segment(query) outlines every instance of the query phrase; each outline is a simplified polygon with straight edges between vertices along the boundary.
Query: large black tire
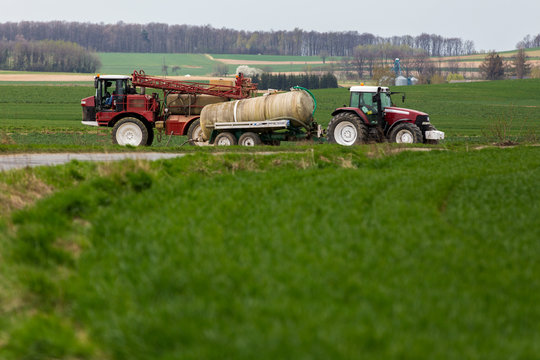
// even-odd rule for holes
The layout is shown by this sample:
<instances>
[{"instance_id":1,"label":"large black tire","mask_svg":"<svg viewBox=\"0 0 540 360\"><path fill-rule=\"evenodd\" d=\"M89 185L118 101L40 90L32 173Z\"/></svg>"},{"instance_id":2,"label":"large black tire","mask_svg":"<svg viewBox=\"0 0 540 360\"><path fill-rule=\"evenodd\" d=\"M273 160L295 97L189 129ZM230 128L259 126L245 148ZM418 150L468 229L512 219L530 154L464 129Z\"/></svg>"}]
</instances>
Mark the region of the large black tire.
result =
<instances>
[{"instance_id":1,"label":"large black tire","mask_svg":"<svg viewBox=\"0 0 540 360\"><path fill-rule=\"evenodd\" d=\"M347 146L362 144L367 142L367 133L368 135L367 127L359 116L352 113L342 112L333 117L328 126L328 142L331 143Z\"/></svg>"},{"instance_id":2,"label":"large black tire","mask_svg":"<svg viewBox=\"0 0 540 360\"><path fill-rule=\"evenodd\" d=\"M148 125L147 127L148 135L148 140L147 138L146 146L151 146L153 144L154 136L154 128L152 126Z\"/></svg>"},{"instance_id":3,"label":"large black tire","mask_svg":"<svg viewBox=\"0 0 540 360\"><path fill-rule=\"evenodd\" d=\"M199 141L203 139L201 138L202 132L202 128L200 124L200 119L196 119L189 127L187 133L188 140L190 145L197 146L201 146L205 144L207 144L207 142L201 141Z\"/></svg>"},{"instance_id":4,"label":"large black tire","mask_svg":"<svg viewBox=\"0 0 540 360\"><path fill-rule=\"evenodd\" d=\"M263 143L262 142L259 135L255 133L251 132L246 132L239 137L238 144L241 146L255 146L260 145Z\"/></svg>"},{"instance_id":5,"label":"large black tire","mask_svg":"<svg viewBox=\"0 0 540 360\"><path fill-rule=\"evenodd\" d=\"M237 140L235 136L232 133L228 132L224 132L217 135L215 140L214 143L215 146L230 146L235 145L237 144Z\"/></svg>"},{"instance_id":6,"label":"large black tire","mask_svg":"<svg viewBox=\"0 0 540 360\"><path fill-rule=\"evenodd\" d=\"M389 134L389 141L396 143L423 143L423 136L421 130L415 124L409 123L400 123L391 130Z\"/></svg>"},{"instance_id":7,"label":"large black tire","mask_svg":"<svg viewBox=\"0 0 540 360\"><path fill-rule=\"evenodd\" d=\"M131 117L127 117L120 120L114 125L112 133L112 137L113 143L124 146L128 145L135 146L143 146L148 144L148 138L149 136L148 129L144 123L140 120L136 118Z\"/></svg>"}]
</instances>

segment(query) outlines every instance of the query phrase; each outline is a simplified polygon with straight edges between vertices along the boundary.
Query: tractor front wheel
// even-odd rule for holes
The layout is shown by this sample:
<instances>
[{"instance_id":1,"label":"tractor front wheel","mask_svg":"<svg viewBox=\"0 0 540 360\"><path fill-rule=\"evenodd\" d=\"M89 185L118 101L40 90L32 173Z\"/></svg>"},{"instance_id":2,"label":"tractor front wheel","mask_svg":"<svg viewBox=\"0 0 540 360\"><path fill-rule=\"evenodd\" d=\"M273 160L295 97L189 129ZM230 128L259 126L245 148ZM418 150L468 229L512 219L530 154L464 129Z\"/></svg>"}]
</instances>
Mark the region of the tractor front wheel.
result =
<instances>
[{"instance_id":1,"label":"tractor front wheel","mask_svg":"<svg viewBox=\"0 0 540 360\"><path fill-rule=\"evenodd\" d=\"M389 138L390 142L401 143L423 143L423 138L421 130L415 124L409 123L402 123L397 125L390 131Z\"/></svg>"},{"instance_id":2,"label":"tractor front wheel","mask_svg":"<svg viewBox=\"0 0 540 360\"><path fill-rule=\"evenodd\" d=\"M352 113L338 113L330 122L328 128L328 142L348 146L366 143L367 141L367 129L361 118Z\"/></svg>"},{"instance_id":3,"label":"tractor front wheel","mask_svg":"<svg viewBox=\"0 0 540 360\"><path fill-rule=\"evenodd\" d=\"M113 143L124 146L128 145L133 146L139 146L148 145L149 136L148 129L144 123L138 119L130 117L128 117L120 120L114 125L112 133L112 137Z\"/></svg>"}]
</instances>

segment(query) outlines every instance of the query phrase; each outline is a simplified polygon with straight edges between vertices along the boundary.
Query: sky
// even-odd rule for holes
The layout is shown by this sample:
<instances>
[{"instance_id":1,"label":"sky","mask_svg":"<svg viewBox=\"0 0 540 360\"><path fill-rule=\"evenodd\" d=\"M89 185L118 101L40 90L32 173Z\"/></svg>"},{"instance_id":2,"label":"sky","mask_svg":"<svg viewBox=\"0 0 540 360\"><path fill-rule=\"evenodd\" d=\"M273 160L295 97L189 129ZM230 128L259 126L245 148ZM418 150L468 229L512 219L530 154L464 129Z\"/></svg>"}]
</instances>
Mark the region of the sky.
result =
<instances>
[{"instance_id":1,"label":"sky","mask_svg":"<svg viewBox=\"0 0 540 360\"><path fill-rule=\"evenodd\" d=\"M163 0L159 1L137 0L97 0L89 1L65 0L22 0L16 1L2 0L2 4L9 1L9 5L3 4L0 14L0 22L39 21L59 20L98 23L115 23L119 22L144 24L154 22L171 24L210 25L216 28L224 27L239 30L291 30L297 28L322 32L335 31L351 31L366 32L385 37L407 35L415 36L423 33L436 34L446 37L457 37L475 42L476 50L513 50L526 34L536 35L540 33L540 1L536 0L454 0L450 1L422 0L353 1L333 0L288 1L284 0L237 0L233 1L215 0Z\"/></svg>"}]
</instances>

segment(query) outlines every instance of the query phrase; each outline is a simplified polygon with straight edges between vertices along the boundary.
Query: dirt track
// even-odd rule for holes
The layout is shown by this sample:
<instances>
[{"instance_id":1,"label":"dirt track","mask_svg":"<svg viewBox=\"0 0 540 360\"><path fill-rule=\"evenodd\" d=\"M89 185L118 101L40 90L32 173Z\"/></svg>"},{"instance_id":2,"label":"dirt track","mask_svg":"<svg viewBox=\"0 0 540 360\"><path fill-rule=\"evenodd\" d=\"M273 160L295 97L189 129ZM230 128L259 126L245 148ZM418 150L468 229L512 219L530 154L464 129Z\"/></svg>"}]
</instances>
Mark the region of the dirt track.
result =
<instances>
[{"instance_id":1,"label":"dirt track","mask_svg":"<svg viewBox=\"0 0 540 360\"><path fill-rule=\"evenodd\" d=\"M97 161L101 162L118 161L127 159L142 160L148 160L152 161L160 159L168 159L182 157L186 154L160 153L73 153L67 153L55 154L47 153L45 154L24 154L0 155L0 171L25 168L25 167L48 166L64 164L73 160L82 161Z\"/></svg>"}]
</instances>

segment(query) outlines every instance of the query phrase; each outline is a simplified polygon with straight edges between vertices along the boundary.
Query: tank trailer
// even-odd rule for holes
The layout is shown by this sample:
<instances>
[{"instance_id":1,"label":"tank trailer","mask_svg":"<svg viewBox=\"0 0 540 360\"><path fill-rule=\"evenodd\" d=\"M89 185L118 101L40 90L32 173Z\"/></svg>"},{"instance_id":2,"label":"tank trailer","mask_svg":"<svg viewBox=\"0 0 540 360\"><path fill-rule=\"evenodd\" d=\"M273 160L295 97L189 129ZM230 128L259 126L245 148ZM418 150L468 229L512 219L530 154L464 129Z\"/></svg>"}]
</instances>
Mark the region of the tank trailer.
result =
<instances>
[{"instance_id":1,"label":"tank trailer","mask_svg":"<svg viewBox=\"0 0 540 360\"><path fill-rule=\"evenodd\" d=\"M155 132L159 135L186 135L190 144L225 146L235 145L250 146L262 144L279 145L281 141L315 140L349 146L374 141L387 141L401 143L436 143L444 138L444 133L435 129L426 113L394 106L391 97L393 93L387 87L363 86L350 87L350 105L336 109L326 131L315 122L314 115L317 105L316 99L310 91L304 88L296 87L285 93L269 93L254 98L256 85L239 73L233 84L226 81L210 82L210 84L174 80L148 76L142 71L135 71L132 76L96 75L95 80L96 95L81 100L83 111L83 125L112 127L113 143L121 145L148 146L153 143ZM156 93L146 94L146 88L163 90L163 99Z\"/></svg>"}]
</instances>

